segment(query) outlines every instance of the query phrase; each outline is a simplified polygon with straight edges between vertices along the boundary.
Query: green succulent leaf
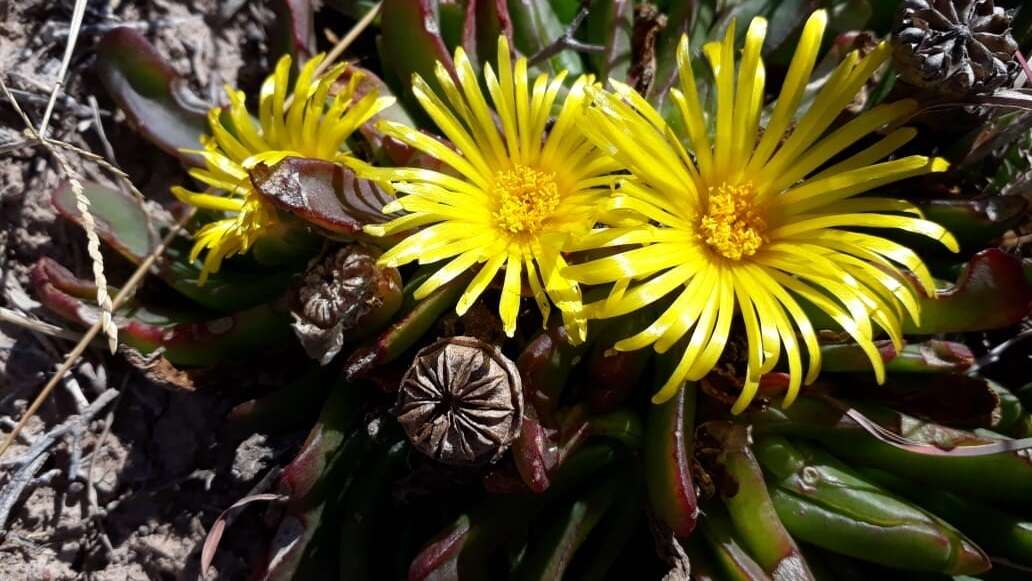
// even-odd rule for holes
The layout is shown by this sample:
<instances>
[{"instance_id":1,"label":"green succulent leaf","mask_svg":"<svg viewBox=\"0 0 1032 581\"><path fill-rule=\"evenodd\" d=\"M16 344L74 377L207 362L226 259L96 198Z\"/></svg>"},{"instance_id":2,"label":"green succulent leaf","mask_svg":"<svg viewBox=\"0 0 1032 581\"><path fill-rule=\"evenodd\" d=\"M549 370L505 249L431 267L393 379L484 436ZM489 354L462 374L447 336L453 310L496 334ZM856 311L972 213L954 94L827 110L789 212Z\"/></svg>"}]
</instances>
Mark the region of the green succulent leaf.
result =
<instances>
[{"instance_id":1,"label":"green succulent leaf","mask_svg":"<svg viewBox=\"0 0 1032 581\"><path fill-rule=\"evenodd\" d=\"M209 366L224 360L244 357L287 340L290 336L289 317L285 311L273 305L261 305L227 315L192 312L188 309L155 310L138 304L131 304L116 313L115 322L119 329L119 337L122 342L144 354L163 348L163 354L172 364L190 366ZM91 281L78 279L63 267L51 259L43 258L33 268L32 281L37 298L46 308L69 321L85 327L93 324L100 318L100 308L87 300L96 296L96 288Z\"/></svg>"},{"instance_id":2,"label":"green succulent leaf","mask_svg":"<svg viewBox=\"0 0 1032 581\"><path fill-rule=\"evenodd\" d=\"M790 576L794 579L814 579L796 543L783 524L765 484L762 472L751 448L747 428L743 425L712 422L707 425L708 431L720 444L719 464L734 483L721 491L724 502L736 533L749 553L768 574L775 578Z\"/></svg>"},{"instance_id":3,"label":"green succulent leaf","mask_svg":"<svg viewBox=\"0 0 1032 581\"><path fill-rule=\"evenodd\" d=\"M625 79L631 60L631 36L633 25L633 3L629 0L595 0L585 22L584 37L589 44L606 47L602 53L592 54L588 56L595 74L601 79L613 78Z\"/></svg>"},{"instance_id":4,"label":"green succulent leaf","mask_svg":"<svg viewBox=\"0 0 1032 581\"><path fill-rule=\"evenodd\" d=\"M380 239L366 236L361 229L366 225L383 223L389 219L380 209L393 198L375 182L357 177L353 171L339 164L323 160L294 157L288 157L271 167L262 163L251 170L251 178L255 189L278 208L329 232L351 238L376 242Z\"/></svg>"},{"instance_id":5,"label":"green succulent leaf","mask_svg":"<svg viewBox=\"0 0 1032 581\"><path fill-rule=\"evenodd\" d=\"M665 403L651 406L646 424L645 445L643 450L648 493L651 505L658 519L665 523L677 536L686 537L695 529L699 511L692 471L694 452L696 389L695 383L688 383L679 390L678 394Z\"/></svg>"},{"instance_id":6,"label":"green succulent leaf","mask_svg":"<svg viewBox=\"0 0 1032 581\"><path fill-rule=\"evenodd\" d=\"M607 513L621 489L626 479L609 478L580 493L573 501L550 514L545 522L539 525L532 538L527 550L512 574L511 579L525 581L544 579L562 579L574 556L581 546Z\"/></svg>"},{"instance_id":7,"label":"green succulent leaf","mask_svg":"<svg viewBox=\"0 0 1032 581\"><path fill-rule=\"evenodd\" d=\"M89 200L91 213L95 220L98 236L107 244L132 262L137 263L143 260L159 243L156 228L168 224L153 224L154 228L147 227L151 220L139 201L117 189L92 182L83 182L83 195ZM69 184L65 183L53 192L51 202L60 215L71 222L81 225L81 215L76 204L76 194Z\"/></svg>"},{"instance_id":8,"label":"green succulent leaf","mask_svg":"<svg viewBox=\"0 0 1032 581\"><path fill-rule=\"evenodd\" d=\"M365 375L377 367L397 359L408 349L416 344L446 310L454 306L470 279L470 275L462 275L443 285L418 302L411 296L429 273L414 277L405 285L403 303L398 315L393 323L381 333L371 340L363 343L355 349L347 360L344 368L347 378L356 379Z\"/></svg>"},{"instance_id":9,"label":"green succulent leaf","mask_svg":"<svg viewBox=\"0 0 1032 581\"><path fill-rule=\"evenodd\" d=\"M275 433L295 429L300 429L312 424L317 418L326 397L340 387L341 382L333 377L335 370L329 367L317 366L303 373L282 387L266 395L240 403L234 406L226 417L228 430L242 439L255 432Z\"/></svg>"},{"instance_id":10,"label":"green succulent leaf","mask_svg":"<svg viewBox=\"0 0 1032 581\"><path fill-rule=\"evenodd\" d=\"M919 335L986 330L1010 326L1022 320L1032 308L1032 286L1025 278L1020 259L996 249L987 249L974 255L960 275L955 285L938 291L935 299L920 295L921 321L919 325L907 318L904 322L903 333Z\"/></svg>"},{"instance_id":11,"label":"green succulent leaf","mask_svg":"<svg viewBox=\"0 0 1032 581\"><path fill-rule=\"evenodd\" d=\"M1032 566L1032 522L979 501L932 487L923 486L885 471L874 469L865 469L860 472L864 477L901 495L961 529L994 557L1002 557L1020 566Z\"/></svg>"},{"instance_id":12,"label":"green succulent leaf","mask_svg":"<svg viewBox=\"0 0 1032 581\"><path fill-rule=\"evenodd\" d=\"M531 522L547 507L579 485L611 467L618 456L616 448L603 444L585 446L572 455L557 473L552 486L543 494L492 495L487 497L467 513L460 516L424 547L411 563L408 575L409 581L419 581L446 576L471 579L488 578L492 558L504 543L516 540L526 540Z\"/></svg>"},{"instance_id":13,"label":"green succulent leaf","mask_svg":"<svg viewBox=\"0 0 1032 581\"><path fill-rule=\"evenodd\" d=\"M964 371L974 363L974 355L965 344L932 339L926 342L905 345L902 351L897 352L890 341L884 340L875 342L885 362L886 372L891 376L895 374L924 373L947 373ZM821 345L821 372L870 372L870 361L858 345L850 344Z\"/></svg>"},{"instance_id":14,"label":"green succulent leaf","mask_svg":"<svg viewBox=\"0 0 1032 581\"><path fill-rule=\"evenodd\" d=\"M471 59L475 59L479 63L492 62L497 56L497 43L499 36L505 35L512 46L513 40L513 26L509 11L507 0L477 0L468 2L467 7L465 38L465 47Z\"/></svg>"},{"instance_id":15,"label":"green succulent leaf","mask_svg":"<svg viewBox=\"0 0 1032 581\"><path fill-rule=\"evenodd\" d=\"M814 446L777 437L758 438L753 447L754 453L772 482L771 497L778 514L792 535L815 545L857 558L899 568L940 572L953 575L970 575L984 572L991 567L988 557L971 541L944 521L898 498L861 476L845 464Z\"/></svg>"},{"instance_id":16,"label":"green succulent leaf","mask_svg":"<svg viewBox=\"0 0 1032 581\"><path fill-rule=\"evenodd\" d=\"M183 153L182 149L203 150L200 139L207 129L207 113L210 106L189 92L185 82L162 56L139 32L126 26L107 32L97 45L96 72L108 93L125 113L129 121L139 133L167 153L177 158L185 164L202 167L204 162L197 154Z\"/></svg>"},{"instance_id":17,"label":"green succulent leaf","mask_svg":"<svg viewBox=\"0 0 1032 581\"><path fill-rule=\"evenodd\" d=\"M937 200L923 201L916 204L923 212L926 218L943 226L955 236L961 248L961 253L969 254L985 248L1023 221L1028 214L1028 202L1019 196L998 196L979 200ZM902 232L889 233L879 230L879 234L898 241L925 257L944 256L950 255L940 244L927 238Z\"/></svg>"},{"instance_id":18,"label":"green succulent leaf","mask_svg":"<svg viewBox=\"0 0 1032 581\"><path fill-rule=\"evenodd\" d=\"M371 529L375 523L380 509L389 501L393 482L404 470L409 450L407 442L398 442L379 454L368 459L357 472L355 479L345 491L341 493L333 514L335 518L326 525L331 526L339 521L338 544L339 579L350 580L364 580L373 578L371 572L378 570L377 563L370 563L371 541Z\"/></svg>"},{"instance_id":19,"label":"green succulent leaf","mask_svg":"<svg viewBox=\"0 0 1032 581\"><path fill-rule=\"evenodd\" d=\"M749 416L758 435L769 434L803 436L816 440L839 457L855 465L882 469L918 482L995 502L1026 506L1032 505L1027 492L1032 486L1032 464L1022 452L1006 452L987 455L964 455L956 453L958 447L977 446L1001 442L999 437L990 438L924 421L884 407L865 404L857 408L884 428L920 445L931 446L941 452L933 454L895 445L874 436L848 417L845 410L823 399L803 396L787 409L768 408Z\"/></svg>"},{"instance_id":20,"label":"green succulent leaf","mask_svg":"<svg viewBox=\"0 0 1032 581\"><path fill-rule=\"evenodd\" d=\"M157 276L180 294L202 306L215 311L231 313L270 301L282 295L288 286L293 272L289 269L280 269L274 272L251 272L226 268L211 275L203 286L199 284L201 268L198 262L189 260L189 244L178 238L166 249L161 262L155 269ZM139 200L120 190L93 182L83 182L83 193L89 201L100 239L134 264L139 265L158 244L157 232L170 226L153 216L148 216ZM65 184L53 193L52 202L59 215L76 224L83 225L75 202L75 193Z\"/></svg>"},{"instance_id":21,"label":"green succulent leaf","mask_svg":"<svg viewBox=\"0 0 1032 581\"><path fill-rule=\"evenodd\" d=\"M271 21L269 33L271 53L276 57L287 54L292 55L294 67L298 68L314 54L316 46L314 4L311 0L274 0L270 3L276 17Z\"/></svg>"},{"instance_id":22,"label":"green succulent leaf","mask_svg":"<svg viewBox=\"0 0 1032 581\"><path fill-rule=\"evenodd\" d=\"M281 474L277 488L289 497L275 537L279 541L271 546L260 578L281 581L307 577L298 573L305 564L305 553L323 521L329 500L349 486L373 444L365 430L356 429L362 417L364 399L360 386L348 383L338 383L323 407L319 418L299 452Z\"/></svg>"},{"instance_id":23,"label":"green succulent leaf","mask_svg":"<svg viewBox=\"0 0 1032 581\"><path fill-rule=\"evenodd\" d=\"M705 516L699 521L699 527L706 544L714 556L715 567L723 574L715 578L736 581L768 580L772 578L747 552L741 539L736 532L727 513L722 506L705 506Z\"/></svg>"},{"instance_id":24,"label":"green succulent leaf","mask_svg":"<svg viewBox=\"0 0 1032 581\"><path fill-rule=\"evenodd\" d=\"M438 91L440 90L434 71L439 61L454 77L455 72L451 54L441 34L441 25L437 9L437 3L432 0L384 0L381 9L381 30L380 49L384 72L389 82L400 90L394 91L408 106L409 111L421 111L410 89L412 76L417 74Z\"/></svg>"},{"instance_id":25,"label":"green succulent leaf","mask_svg":"<svg viewBox=\"0 0 1032 581\"><path fill-rule=\"evenodd\" d=\"M515 362L522 377L525 398L533 404L545 424L554 425L556 421L554 416L574 365L590 346L587 342L577 345L573 345L562 325L552 323L529 342Z\"/></svg>"}]
</instances>

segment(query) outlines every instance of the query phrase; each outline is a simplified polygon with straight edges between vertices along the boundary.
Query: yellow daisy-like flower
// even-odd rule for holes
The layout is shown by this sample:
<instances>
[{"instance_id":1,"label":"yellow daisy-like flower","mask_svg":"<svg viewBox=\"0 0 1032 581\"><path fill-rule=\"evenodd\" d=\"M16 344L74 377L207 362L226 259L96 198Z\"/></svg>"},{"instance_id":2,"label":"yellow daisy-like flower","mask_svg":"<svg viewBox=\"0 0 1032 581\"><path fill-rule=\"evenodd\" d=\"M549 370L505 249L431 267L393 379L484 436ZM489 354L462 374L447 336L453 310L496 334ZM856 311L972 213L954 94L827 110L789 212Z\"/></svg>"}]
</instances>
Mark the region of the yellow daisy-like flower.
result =
<instances>
[{"instance_id":1,"label":"yellow daisy-like flower","mask_svg":"<svg viewBox=\"0 0 1032 581\"><path fill-rule=\"evenodd\" d=\"M616 283L608 299L586 307L592 317L612 317L634 311L677 291L672 303L647 329L616 344L618 349L631 350L653 345L661 353L690 335L675 371L653 399L659 403L671 397L685 380L698 380L712 369L725 348L736 312L741 319L748 342L748 375L733 412L741 412L755 395L761 375L772 370L785 349L791 381L784 405L792 403L803 381L812 382L820 371L820 353L816 334L799 298L827 314L865 350L881 383L885 367L872 338L876 324L900 347L902 316L919 317L916 292L899 266L913 272L926 292L934 294L933 279L917 255L908 248L858 228L895 228L930 236L956 252L956 240L939 225L923 219L919 210L905 201L857 195L897 180L946 169L945 160L914 156L878 163L916 135L912 128L893 129L868 147L839 156L861 139L908 116L917 107L912 100L880 105L829 132L833 123L891 52L884 42L864 57L853 51L844 59L790 132L817 57L828 16L820 10L809 18L766 127L759 131L765 79L761 52L767 25L761 17L752 21L737 68L733 21L723 41L708 44L702 49L714 73L716 94L715 131L711 139L696 87L687 38L682 38L678 52L680 88L670 93L684 121L685 135L677 135L648 103L628 87L613 82L616 94L593 90L594 105L586 112L585 132L627 167L632 176L619 184L607 207L613 227L598 229L578 242L579 249L636 246L565 270L566 276L587 284ZM803 377L800 338L808 353L809 369ZM691 145L691 155L682 145L682 137Z\"/></svg>"},{"instance_id":2,"label":"yellow daisy-like flower","mask_svg":"<svg viewBox=\"0 0 1032 581\"><path fill-rule=\"evenodd\" d=\"M199 282L204 283L210 273L218 271L224 258L248 251L258 238L280 232L277 211L252 187L248 170L260 163L274 164L287 157L314 158L351 165L357 161L341 148L345 141L356 129L394 102L393 97L380 97L373 91L356 100L361 73L352 74L347 85L330 98L334 85L349 66L345 63L335 65L322 74L315 73L326 56L320 53L302 67L287 103L290 86L291 60L289 55L280 59L273 73L264 82L261 89L257 124L247 110L244 92L226 87L230 103L227 121L220 107L211 109L207 117L212 135L201 138L205 150L193 151L204 159L206 168L190 170L190 175L218 193L197 193L178 186L172 188L173 194L183 202L198 207L227 213L227 217L207 224L196 232L191 261L207 250Z\"/></svg>"},{"instance_id":3,"label":"yellow daisy-like flower","mask_svg":"<svg viewBox=\"0 0 1032 581\"><path fill-rule=\"evenodd\" d=\"M508 42L503 36L498 43L498 75L488 64L483 72L494 111L490 108L464 50L457 48L454 59L458 85L439 62L435 73L444 97L437 94L417 75L412 88L416 98L452 145L446 144L415 129L383 120L378 127L385 133L446 164L451 173L418 168L376 168L368 176L390 182L401 196L384 208L384 212L408 212L383 225L365 227L368 233L381 236L423 227L383 254L380 262L393 267L414 261L423 264L448 261L414 292L419 299L478 264L480 268L457 303L457 313L464 314L500 271L505 269L499 309L506 334L514 335L524 277L546 321L552 300L560 310L571 337L582 341L587 331L579 286L561 274L566 265L562 254L569 240L591 231L599 205L608 195L616 162L599 151L578 130L590 77L582 77L571 86L550 129L549 121L566 73L552 79L542 74L531 83L525 57L512 62Z\"/></svg>"}]
</instances>

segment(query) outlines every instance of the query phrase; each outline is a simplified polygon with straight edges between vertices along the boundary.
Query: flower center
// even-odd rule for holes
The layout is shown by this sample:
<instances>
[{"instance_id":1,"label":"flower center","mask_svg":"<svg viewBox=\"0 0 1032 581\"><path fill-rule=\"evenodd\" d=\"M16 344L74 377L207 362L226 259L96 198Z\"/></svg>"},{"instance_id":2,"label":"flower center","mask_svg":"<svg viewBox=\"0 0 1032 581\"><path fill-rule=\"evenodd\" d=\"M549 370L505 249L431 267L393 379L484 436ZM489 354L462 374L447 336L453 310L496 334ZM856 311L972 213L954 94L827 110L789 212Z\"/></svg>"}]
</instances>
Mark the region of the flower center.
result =
<instances>
[{"instance_id":1,"label":"flower center","mask_svg":"<svg viewBox=\"0 0 1032 581\"><path fill-rule=\"evenodd\" d=\"M724 183L717 187L709 189L708 210L699 223L699 236L713 251L731 260L739 260L746 256L753 256L765 241L764 234L766 222L753 205L755 191L751 184L731 185Z\"/></svg>"},{"instance_id":2,"label":"flower center","mask_svg":"<svg viewBox=\"0 0 1032 581\"><path fill-rule=\"evenodd\" d=\"M554 173L547 173L522 165L514 165L511 169L497 172L494 177L494 192L499 202L498 208L494 214L498 227L512 234L522 234L533 233L540 229L542 223L550 217L559 204L559 195Z\"/></svg>"}]
</instances>

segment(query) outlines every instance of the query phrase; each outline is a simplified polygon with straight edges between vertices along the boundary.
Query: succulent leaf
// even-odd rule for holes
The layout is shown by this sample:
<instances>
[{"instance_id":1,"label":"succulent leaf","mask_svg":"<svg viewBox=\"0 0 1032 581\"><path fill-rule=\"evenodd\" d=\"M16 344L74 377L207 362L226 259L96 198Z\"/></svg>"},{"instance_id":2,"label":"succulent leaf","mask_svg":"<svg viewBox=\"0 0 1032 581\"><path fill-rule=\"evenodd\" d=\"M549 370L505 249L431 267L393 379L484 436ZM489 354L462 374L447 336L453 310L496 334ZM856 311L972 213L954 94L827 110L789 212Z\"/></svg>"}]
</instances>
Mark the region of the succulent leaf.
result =
<instances>
[{"instance_id":1,"label":"succulent leaf","mask_svg":"<svg viewBox=\"0 0 1032 581\"><path fill-rule=\"evenodd\" d=\"M157 50L139 32L127 27L119 27L105 34L98 44L96 70L109 95L115 100L138 132L161 149L188 165L203 167L204 163L201 157L193 153L183 153L183 149L202 150L201 138L207 128L208 105L189 92L185 82Z\"/></svg>"},{"instance_id":2,"label":"succulent leaf","mask_svg":"<svg viewBox=\"0 0 1032 581\"><path fill-rule=\"evenodd\" d=\"M191 366L209 366L226 359L245 357L261 349L276 345L289 336L289 319L284 311L272 305L261 305L235 313L221 316L204 315L198 314L191 317L188 310L177 308L168 316L163 312L136 305L120 310L115 319L123 342L145 355L163 347L163 355L173 364ZM78 325L90 326L100 318L100 308L84 299L85 291L93 291L89 296L95 296L96 288L91 281L79 280L62 266L48 258L42 258L33 268L32 281L36 296L47 309Z\"/></svg>"},{"instance_id":3,"label":"succulent leaf","mask_svg":"<svg viewBox=\"0 0 1032 581\"><path fill-rule=\"evenodd\" d=\"M352 238L367 238L362 232L363 225L384 223L388 218L379 210L392 199L376 182L360 178L350 169L334 162L296 157L287 157L273 166L259 164L251 170L251 179L256 190L277 207L330 232Z\"/></svg>"}]
</instances>

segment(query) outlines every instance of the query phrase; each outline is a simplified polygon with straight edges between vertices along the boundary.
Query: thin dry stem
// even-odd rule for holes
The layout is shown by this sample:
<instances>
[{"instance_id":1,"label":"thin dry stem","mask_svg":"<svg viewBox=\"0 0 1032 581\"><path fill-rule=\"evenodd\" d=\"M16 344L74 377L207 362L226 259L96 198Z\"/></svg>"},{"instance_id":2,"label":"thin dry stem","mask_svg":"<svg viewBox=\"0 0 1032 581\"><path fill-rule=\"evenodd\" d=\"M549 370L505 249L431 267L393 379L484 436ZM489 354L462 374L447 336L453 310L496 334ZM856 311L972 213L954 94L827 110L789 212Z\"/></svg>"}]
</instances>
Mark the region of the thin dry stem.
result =
<instances>
[{"instance_id":1,"label":"thin dry stem","mask_svg":"<svg viewBox=\"0 0 1032 581\"><path fill-rule=\"evenodd\" d=\"M316 76L329 68L343 53L354 41L373 21L379 12L381 7L382 2L377 2L348 32L334 47L316 70Z\"/></svg>"},{"instance_id":2,"label":"thin dry stem","mask_svg":"<svg viewBox=\"0 0 1032 581\"><path fill-rule=\"evenodd\" d=\"M313 73L316 77L326 71L343 53L354 41L373 21L379 12L381 7L382 2L377 2L348 32L344 37L339 40L316 69ZM285 102L284 108L289 108L294 96L290 95Z\"/></svg>"},{"instance_id":3,"label":"thin dry stem","mask_svg":"<svg viewBox=\"0 0 1032 581\"><path fill-rule=\"evenodd\" d=\"M58 326L54 325L28 317L16 311L4 307L0 307L0 321L12 324L46 335L64 339L77 340L81 338L82 334L74 331L64 329Z\"/></svg>"},{"instance_id":4,"label":"thin dry stem","mask_svg":"<svg viewBox=\"0 0 1032 581\"><path fill-rule=\"evenodd\" d=\"M86 0L77 0L74 7L69 29L69 33L61 65L55 85L52 91L40 126L37 132L41 139L46 139L47 129L57 98L60 94L82 24L86 6Z\"/></svg>"},{"instance_id":5,"label":"thin dry stem","mask_svg":"<svg viewBox=\"0 0 1032 581\"><path fill-rule=\"evenodd\" d=\"M108 339L109 347L113 354L117 347L117 328L112 319L113 308L104 271L103 257L100 250L100 242L97 234L95 221L89 210L89 200L84 194L81 177L61 152L55 147L53 142L34 130L31 122L5 84L0 78L0 88L12 106L25 123L25 135L43 146L54 158L69 182L76 199L76 206L82 217L83 225L87 238L87 251L91 260L97 291L97 302L101 309L100 324ZM56 91L60 86L60 82L55 88L55 94L51 100L51 105L56 98ZM45 131L45 126L41 125L41 129Z\"/></svg>"}]
</instances>

